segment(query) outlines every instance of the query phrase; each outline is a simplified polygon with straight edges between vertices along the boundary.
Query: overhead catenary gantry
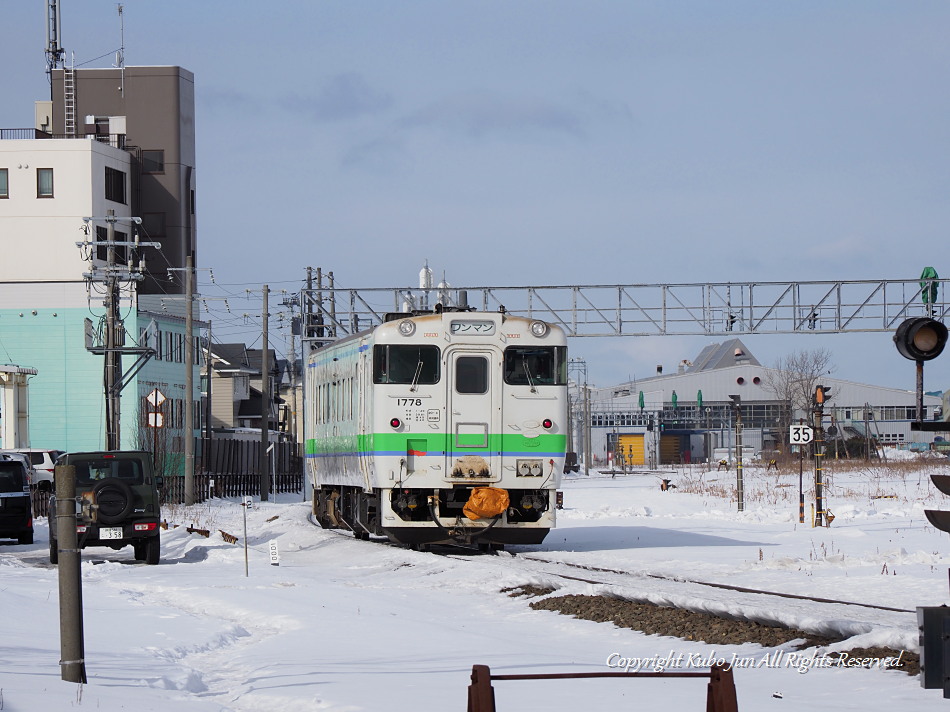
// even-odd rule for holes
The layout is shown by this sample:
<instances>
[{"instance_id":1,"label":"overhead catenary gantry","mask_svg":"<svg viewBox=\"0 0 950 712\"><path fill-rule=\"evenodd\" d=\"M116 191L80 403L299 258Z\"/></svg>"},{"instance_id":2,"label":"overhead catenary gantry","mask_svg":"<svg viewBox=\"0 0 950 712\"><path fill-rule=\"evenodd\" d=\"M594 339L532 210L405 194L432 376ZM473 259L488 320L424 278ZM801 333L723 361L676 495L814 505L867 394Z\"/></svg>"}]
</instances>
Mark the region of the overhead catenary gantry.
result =
<instances>
[{"instance_id":1,"label":"overhead catenary gantry","mask_svg":"<svg viewBox=\"0 0 950 712\"><path fill-rule=\"evenodd\" d=\"M570 337L773 334L865 332L893 332L904 318L924 315L944 322L950 309L945 292L950 280L917 278L904 280L868 280L599 285L557 286L477 286L425 289L409 287L351 288L328 286L302 290L301 309L305 319L304 340L331 341L380 323L388 312L408 312L426 305L469 306L482 311L504 311L559 324Z\"/></svg>"}]
</instances>

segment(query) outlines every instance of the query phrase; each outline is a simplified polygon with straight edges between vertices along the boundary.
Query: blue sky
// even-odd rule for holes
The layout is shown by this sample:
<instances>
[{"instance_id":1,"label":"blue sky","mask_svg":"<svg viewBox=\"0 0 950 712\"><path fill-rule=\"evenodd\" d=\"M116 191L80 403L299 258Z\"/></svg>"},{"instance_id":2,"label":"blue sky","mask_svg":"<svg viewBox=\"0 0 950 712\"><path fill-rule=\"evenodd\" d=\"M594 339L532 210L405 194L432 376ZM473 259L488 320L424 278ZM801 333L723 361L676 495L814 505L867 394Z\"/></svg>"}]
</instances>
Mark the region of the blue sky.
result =
<instances>
[{"instance_id":1,"label":"blue sky","mask_svg":"<svg viewBox=\"0 0 950 712\"><path fill-rule=\"evenodd\" d=\"M423 260L456 285L509 285L914 278L929 264L950 276L947 228L950 223L950 44L950 5L945 2L741 2L571 2L522 0L363 2L128 1L124 3L126 64L180 64L197 75L199 266L213 268L219 286L202 288L210 296L260 286L298 290L307 265L334 271L339 286L412 286ZM0 127L31 125L33 100L46 97L43 1L6 0L0 9L0 55L4 68ZM834 351L838 376L912 389L914 365L897 355L887 334L790 340L771 336L746 339L752 351L766 364L792 349L824 347ZM604 384L693 358L707 340L671 338L576 341L572 353L589 361L591 380ZM120 46L115 2L62 0L62 43L80 65ZM950 355L928 366L927 389L950 387ZM221 312L216 331L224 339L243 336L241 318ZM109 66L110 56L84 66Z\"/></svg>"}]
</instances>

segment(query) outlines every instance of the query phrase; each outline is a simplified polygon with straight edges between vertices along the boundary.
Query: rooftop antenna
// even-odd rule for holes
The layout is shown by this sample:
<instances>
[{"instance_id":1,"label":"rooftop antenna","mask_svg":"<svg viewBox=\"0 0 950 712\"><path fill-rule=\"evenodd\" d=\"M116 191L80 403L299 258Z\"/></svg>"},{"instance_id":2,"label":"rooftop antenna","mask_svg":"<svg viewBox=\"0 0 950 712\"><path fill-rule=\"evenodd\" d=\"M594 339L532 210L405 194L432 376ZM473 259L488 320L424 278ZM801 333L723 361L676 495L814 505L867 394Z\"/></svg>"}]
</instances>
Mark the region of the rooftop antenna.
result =
<instances>
[{"instance_id":1,"label":"rooftop antenna","mask_svg":"<svg viewBox=\"0 0 950 712\"><path fill-rule=\"evenodd\" d=\"M124 53L125 49L124 42L124 16L123 12L124 8L122 4L117 4L117 9L120 22L120 47L116 54L116 58L114 66L120 68L120 96L124 97L124 71L125 67L124 58Z\"/></svg>"},{"instance_id":2,"label":"rooftop antenna","mask_svg":"<svg viewBox=\"0 0 950 712\"><path fill-rule=\"evenodd\" d=\"M46 53L47 73L52 87L52 71L63 64L65 51L60 44L61 28L59 0L48 0L47 5L46 40Z\"/></svg>"}]
</instances>

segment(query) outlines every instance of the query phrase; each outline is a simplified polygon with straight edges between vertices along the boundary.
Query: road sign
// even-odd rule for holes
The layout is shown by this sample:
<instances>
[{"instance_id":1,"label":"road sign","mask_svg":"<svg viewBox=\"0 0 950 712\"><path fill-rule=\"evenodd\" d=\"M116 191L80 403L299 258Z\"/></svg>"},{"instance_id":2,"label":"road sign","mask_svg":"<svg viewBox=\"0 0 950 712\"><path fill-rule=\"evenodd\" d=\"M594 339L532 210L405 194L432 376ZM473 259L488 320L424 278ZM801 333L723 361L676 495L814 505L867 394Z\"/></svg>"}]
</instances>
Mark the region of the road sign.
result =
<instances>
[{"instance_id":1,"label":"road sign","mask_svg":"<svg viewBox=\"0 0 950 712\"><path fill-rule=\"evenodd\" d=\"M813 439L814 435L814 431L810 426L804 425L791 425L789 432L789 440L791 444L798 445L810 443Z\"/></svg>"},{"instance_id":2,"label":"road sign","mask_svg":"<svg viewBox=\"0 0 950 712\"><path fill-rule=\"evenodd\" d=\"M148 426L155 428L160 428L164 427L164 415L159 412L147 412L148 420Z\"/></svg>"},{"instance_id":3,"label":"road sign","mask_svg":"<svg viewBox=\"0 0 950 712\"><path fill-rule=\"evenodd\" d=\"M156 388L147 395L146 399L153 407L158 407L167 399L162 392Z\"/></svg>"}]
</instances>

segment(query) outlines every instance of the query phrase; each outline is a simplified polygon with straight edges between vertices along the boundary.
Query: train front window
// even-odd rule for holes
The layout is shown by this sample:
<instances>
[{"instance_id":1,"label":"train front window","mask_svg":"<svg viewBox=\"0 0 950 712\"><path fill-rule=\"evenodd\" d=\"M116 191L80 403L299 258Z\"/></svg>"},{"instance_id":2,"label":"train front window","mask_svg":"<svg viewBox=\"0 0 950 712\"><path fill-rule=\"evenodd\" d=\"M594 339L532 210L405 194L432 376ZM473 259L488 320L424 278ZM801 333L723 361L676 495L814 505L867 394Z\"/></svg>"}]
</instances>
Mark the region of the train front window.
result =
<instances>
[{"instance_id":1,"label":"train front window","mask_svg":"<svg viewBox=\"0 0 950 712\"><path fill-rule=\"evenodd\" d=\"M456 361L455 387L457 392L461 394L482 394L488 392L488 376L489 360L481 356L459 356Z\"/></svg>"},{"instance_id":2,"label":"train front window","mask_svg":"<svg viewBox=\"0 0 950 712\"><path fill-rule=\"evenodd\" d=\"M433 345L403 345L374 345L374 384L397 384L428 385L438 383L440 379L440 349Z\"/></svg>"},{"instance_id":3,"label":"train front window","mask_svg":"<svg viewBox=\"0 0 950 712\"><path fill-rule=\"evenodd\" d=\"M506 384L511 385L543 386L554 385L565 385L567 381L567 351L565 346L536 346L526 347L516 346L506 348L504 354L504 379Z\"/></svg>"}]
</instances>

